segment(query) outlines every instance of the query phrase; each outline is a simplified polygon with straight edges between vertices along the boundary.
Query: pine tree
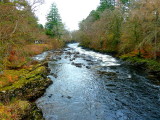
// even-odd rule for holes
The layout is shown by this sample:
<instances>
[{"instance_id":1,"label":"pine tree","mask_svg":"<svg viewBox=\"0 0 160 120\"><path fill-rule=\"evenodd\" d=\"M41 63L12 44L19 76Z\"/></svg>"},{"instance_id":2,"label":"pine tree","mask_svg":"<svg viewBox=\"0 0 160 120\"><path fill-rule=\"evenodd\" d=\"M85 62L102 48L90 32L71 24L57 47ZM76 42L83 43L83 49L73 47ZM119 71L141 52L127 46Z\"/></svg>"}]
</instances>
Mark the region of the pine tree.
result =
<instances>
[{"instance_id":1,"label":"pine tree","mask_svg":"<svg viewBox=\"0 0 160 120\"><path fill-rule=\"evenodd\" d=\"M105 9L109 9L113 10L115 6L115 0L100 0L100 6L98 7L98 11L99 11L103 12Z\"/></svg>"},{"instance_id":2,"label":"pine tree","mask_svg":"<svg viewBox=\"0 0 160 120\"><path fill-rule=\"evenodd\" d=\"M58 12L58 9L54 3L51 5L51 9L48 15L47 16L47 22L45 26L46 30L46 34L52 36L52 37L56 37L61 38L62 32L64 28L64 26L62 22L61 18Z\"/></svg>"}]
</instances>

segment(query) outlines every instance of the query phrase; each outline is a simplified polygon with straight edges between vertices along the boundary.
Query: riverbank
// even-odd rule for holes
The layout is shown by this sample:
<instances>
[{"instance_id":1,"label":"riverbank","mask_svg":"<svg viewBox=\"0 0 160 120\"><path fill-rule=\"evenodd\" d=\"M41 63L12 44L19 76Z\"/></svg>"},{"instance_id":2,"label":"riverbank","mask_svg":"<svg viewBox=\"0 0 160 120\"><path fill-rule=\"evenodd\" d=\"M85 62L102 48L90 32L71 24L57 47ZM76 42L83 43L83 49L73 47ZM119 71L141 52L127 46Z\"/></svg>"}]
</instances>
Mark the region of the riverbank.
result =
<instances>
[{"instance_id":1,"label":"riverbank","mask_svg":"<svg viewBox=\"0 0 160 120\"><path fill-rule=\"evenodd\" d=\"M101 53L111 55L125 62L124 64L129 65L136 68L144 70L148 75L148 78L154 79L158 79L160 76L160 63L157 61L151 59L147 59L142 57L138 57L136 54L132 55L134 54L130 55L131 54L124 55L120 55L115 51L107 51L99 49L90 48L86 46L84 46L80 44L79 46L83 47L82 48L90 50ZM160 81L157 83L160 84Z\"/></svg>"},{"instance_id":2,"label":"riverbank","mask_svg":"<svg viewBox=\"0 0 160 120\"><path fill-rule=\"evenodd\" d=\"M118 57L120 58L120 59L124 61L126 61L124 62L128 65L130 65L139 69L141 69L148 73L148 78L155 79L156 79L160 78L160 63L157 61L149 59L142 58L134 56L123 55ZM160 82L159 80L159 84L160 86Z\"/></svg>"},{"instance_id":3,"label":"riverbank","mask_svg":"<svg viewBox=\"0 0 160 120\"><path fill-rule=\"evenodd\" d=\"M31 61L30 61L29 65L25 66L24 66L20 69L14 69L4 70L0 77L0 83L1 81L0 88L0 119L5 120L18 120L22 119L29 120L42 120L43 118L41 111L36 106L34 102L37 98L41 97L44 94L45 90L52 82L48 77L47 79L48 69L48 63L44 61L43 62Z\"/></svg>"}]
</instances>

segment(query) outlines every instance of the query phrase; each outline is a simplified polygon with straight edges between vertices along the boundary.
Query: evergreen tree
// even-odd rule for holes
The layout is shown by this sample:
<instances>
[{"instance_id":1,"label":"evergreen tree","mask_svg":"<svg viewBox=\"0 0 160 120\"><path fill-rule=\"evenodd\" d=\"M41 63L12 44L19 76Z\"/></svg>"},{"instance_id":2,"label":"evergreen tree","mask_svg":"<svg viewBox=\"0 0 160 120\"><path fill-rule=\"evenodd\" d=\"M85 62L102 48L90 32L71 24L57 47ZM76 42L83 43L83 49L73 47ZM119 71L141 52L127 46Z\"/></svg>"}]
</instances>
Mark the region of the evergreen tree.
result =
<instances>
[{"instance_id":1,"label":"evergreen tree","mask_svg":"<svg viewBox=\"0 0 160 120\"><path fill-rule=\"evenodd\" d=\"M51 9L48 15L47 16L47 22L45 26L46 30L46 34L52 36L52 37L56 37L61 38L62 33L64 28L64 26L62 22L61 18L58 12L58 9L54 3L51 5Z\"/></svg>"},{"instance_id":2,"label":"evergreen tree","mask_svg":"<svg viewBox=\"0 0 160 120\"><path fill-rule=\"evenodd\" d=\"M100 5L97 10L102 12L106 9L110 9L113 10L115 6L115 0L100 0Z\"/></svg>"}]
</instances>

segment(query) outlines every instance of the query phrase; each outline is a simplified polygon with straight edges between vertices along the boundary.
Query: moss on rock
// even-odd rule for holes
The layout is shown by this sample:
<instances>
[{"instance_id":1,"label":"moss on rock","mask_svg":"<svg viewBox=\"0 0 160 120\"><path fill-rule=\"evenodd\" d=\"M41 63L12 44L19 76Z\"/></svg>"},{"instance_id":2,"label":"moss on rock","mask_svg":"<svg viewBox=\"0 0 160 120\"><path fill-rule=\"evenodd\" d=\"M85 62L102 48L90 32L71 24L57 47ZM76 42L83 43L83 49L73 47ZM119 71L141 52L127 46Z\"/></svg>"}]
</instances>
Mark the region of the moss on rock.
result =
<instances>
[{"instance_id":1,"label":"moss on rock","mask_svg":"<svg viewBox=\"0 0 160 120\"><path fill-rule=\"evenodd\" d=\"M39 63L30 67L25 69L13 70L5 70L3 75L0 77L0 81L8 82L8 83L0 87L0 103L4 104L3 107L4 108L8 108L8 105L5 103L11 103L12 101L12 100L16 99L20 102L18 103L27 103L28 107L24 108L26 109L21 109L22 110L22 114L16 113L15 114L20 116L20 117L16 119L35 120L43 120L42 114L41 112L32 101L34 101L38 98L44 94L45 90L52 82L48 77L47 79L47 63L46 62L40 63ZM14 114L8 114L5 115L5 111L3 111L0 114L4 114L3 119L8 119L7 117L12 120L12 118ZM17 104L17 102L15 102L14 101L13 106ZM14 78L15 75L16 77L16 79L12 79ZM20 105L21 107L22 108L24 107ZM1 111L1 106L0 109Z\"/></svg>"}]
</instances>

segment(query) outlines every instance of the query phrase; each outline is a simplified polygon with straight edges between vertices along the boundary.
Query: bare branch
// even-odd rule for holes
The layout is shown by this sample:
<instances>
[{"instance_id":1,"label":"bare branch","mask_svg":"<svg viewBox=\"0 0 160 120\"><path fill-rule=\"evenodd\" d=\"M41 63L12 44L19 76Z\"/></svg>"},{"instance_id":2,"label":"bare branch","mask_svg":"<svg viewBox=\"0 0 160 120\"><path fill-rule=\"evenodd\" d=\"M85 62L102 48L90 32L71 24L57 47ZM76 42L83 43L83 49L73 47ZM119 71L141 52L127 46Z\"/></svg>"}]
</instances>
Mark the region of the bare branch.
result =
<instances>
[{"instance_id":1,"label":"bare branch","mask_svg":"<svg viewBox=\"0 0 160 120\"><path fill-rule=\"evenodd\" d=\"M44 0L27 0L29 3L33 12L35 12L38 7L44 3Z\"/></svg>"}]
</instances>

